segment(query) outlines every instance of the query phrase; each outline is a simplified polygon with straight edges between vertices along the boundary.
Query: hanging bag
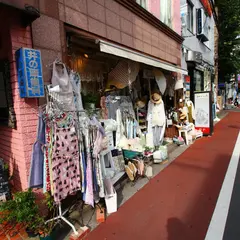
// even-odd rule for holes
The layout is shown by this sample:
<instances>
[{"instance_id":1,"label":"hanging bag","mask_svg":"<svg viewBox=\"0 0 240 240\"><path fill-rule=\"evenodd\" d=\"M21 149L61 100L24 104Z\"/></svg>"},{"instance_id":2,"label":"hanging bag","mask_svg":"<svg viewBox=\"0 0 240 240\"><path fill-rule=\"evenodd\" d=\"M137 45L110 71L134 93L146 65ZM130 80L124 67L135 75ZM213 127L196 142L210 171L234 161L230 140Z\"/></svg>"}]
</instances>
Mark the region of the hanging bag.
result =
<instances>
[{"instance_id":1,"label":"hanging bag","mask_svg":"<svg viewBox=\"0 0 240 240\"><path fill-rule=\"evenodd\" d=\"M61 109L64 111L74 111L76 110L74 102L73 90L65 64L61 64L62 66L62 73L60 74L57 69L57 63L56 60L53 64L52 82L52 86L54 87L59 86L59 91L54 92L53 87L52 89L54 93L57 97L55 97L59 100L55 102L59 107Z\"/></svg>"}]
</instances>

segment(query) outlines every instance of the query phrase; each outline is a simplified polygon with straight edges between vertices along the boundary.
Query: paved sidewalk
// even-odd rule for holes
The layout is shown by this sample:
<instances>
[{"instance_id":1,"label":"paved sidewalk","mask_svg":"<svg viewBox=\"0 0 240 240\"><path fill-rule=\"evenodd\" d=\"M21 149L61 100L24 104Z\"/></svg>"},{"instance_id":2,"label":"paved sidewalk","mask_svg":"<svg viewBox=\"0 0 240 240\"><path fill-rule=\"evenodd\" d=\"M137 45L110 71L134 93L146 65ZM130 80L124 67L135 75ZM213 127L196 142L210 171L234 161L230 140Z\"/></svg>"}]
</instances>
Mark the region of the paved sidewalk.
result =
<instances>
[{"instance_id":1,"label":"paved sidewalk","mask_svg":"<svg viewBox=\"0 0 240 240\"><path fill-rule=\"evenodd\" d=\"M92 240L115 240L130 239L143 240L147 239L152 240L204 240L216 203L222 184L232 153L240 127L239 113L229 113L224 119L215 126L215 131L213 137L207 137L197 141L191 146L170 165L161 172L124 204L120 208L117 213L111 215L106 222L97 227L94 231L90 233L87 239Z\"/></svg>"}]
</instances>

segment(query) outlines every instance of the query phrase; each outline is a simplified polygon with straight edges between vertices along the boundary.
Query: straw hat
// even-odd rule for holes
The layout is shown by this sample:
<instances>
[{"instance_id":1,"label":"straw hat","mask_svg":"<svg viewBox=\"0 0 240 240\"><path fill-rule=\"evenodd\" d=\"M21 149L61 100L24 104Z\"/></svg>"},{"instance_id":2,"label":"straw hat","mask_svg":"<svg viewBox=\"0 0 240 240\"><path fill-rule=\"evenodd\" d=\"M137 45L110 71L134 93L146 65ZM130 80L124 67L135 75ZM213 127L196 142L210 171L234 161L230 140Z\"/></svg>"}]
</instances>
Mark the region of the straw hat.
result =
<instances>
[{"instance_id":1,"label":"straw hat","mask_svg":"<svg viewBox=\"0 0 240 240\"><path fill-rule=\"evenodd\" d=\"M136 100L135 104L136 108L139 108L140 109L145 107L146 106L147 98L146 97L142 97L142 98Z\"/></svg>"},{"instance_id":2,"label":"straw hat","mask_svg":"<svg viewBox=\"0 0 240 240\"><path fill-rule=\"evenodd\" d=\"M160 104L162 102L162 98L160 94L158 93L153 93L151 96L151 101L155 104Z\"/></svg>"},{"instance_id":3,"label":"straw hat","mask_svg":"<svg viewBox=\"0 0 240 240\"><path fill-rule=\"evenodd\" d=\"M136 103L136 107L140 109L145 107L146 105L146 103L142 100L137 100Z\"/></svg>"}]
</instances>

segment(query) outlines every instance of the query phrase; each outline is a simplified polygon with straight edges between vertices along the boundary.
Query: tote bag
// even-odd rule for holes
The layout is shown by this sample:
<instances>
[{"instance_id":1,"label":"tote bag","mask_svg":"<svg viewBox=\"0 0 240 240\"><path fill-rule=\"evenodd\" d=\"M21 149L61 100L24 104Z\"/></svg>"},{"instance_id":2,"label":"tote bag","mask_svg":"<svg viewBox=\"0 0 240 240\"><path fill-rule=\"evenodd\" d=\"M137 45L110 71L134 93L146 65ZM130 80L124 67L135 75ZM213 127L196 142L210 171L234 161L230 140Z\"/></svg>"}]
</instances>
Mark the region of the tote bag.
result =
<instances>
[{"instance_id":1,"label":"tote bag","mask_svg":"<svg viewBox=\"0 0 240 240\"><path fill-rule=\"evenodd\" d=\"M74 111L76 110L74 102L73 88L72 87L69 77L65 64L62 64L62 68L63 67L61 74L57 69L57 65L56 60L53 64L52 82L52 86L54 87L59 86L59 88L60 90L55 92L53 91L55 96L55 100L57 99L56 103L61 110L68 111Z\"/></svg>"}]
</instances>

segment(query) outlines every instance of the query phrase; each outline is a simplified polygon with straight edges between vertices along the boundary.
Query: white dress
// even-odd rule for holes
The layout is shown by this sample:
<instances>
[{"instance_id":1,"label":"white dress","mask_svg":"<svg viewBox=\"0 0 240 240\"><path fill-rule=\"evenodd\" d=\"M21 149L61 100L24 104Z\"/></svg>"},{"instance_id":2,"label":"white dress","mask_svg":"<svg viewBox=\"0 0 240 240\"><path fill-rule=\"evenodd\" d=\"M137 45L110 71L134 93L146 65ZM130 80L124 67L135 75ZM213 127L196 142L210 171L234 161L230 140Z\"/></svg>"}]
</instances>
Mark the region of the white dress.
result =
<instances>
[{"instance_id":1,"label":"white dress","mask_svg":"<svg viewBox=\"0 0 240 240\"><path fill-rule=\"evenodd\" d=\"M164 105L163 101L159 104L155 104L150 101L149 100L148 109L148 113L147 117L148 125L148 134L149 142L151 138L152 143L148 143L148 145L156 147L160 146L162 144L164 136L166 125L166 117Z\"/></svg>"}]
</instances>

